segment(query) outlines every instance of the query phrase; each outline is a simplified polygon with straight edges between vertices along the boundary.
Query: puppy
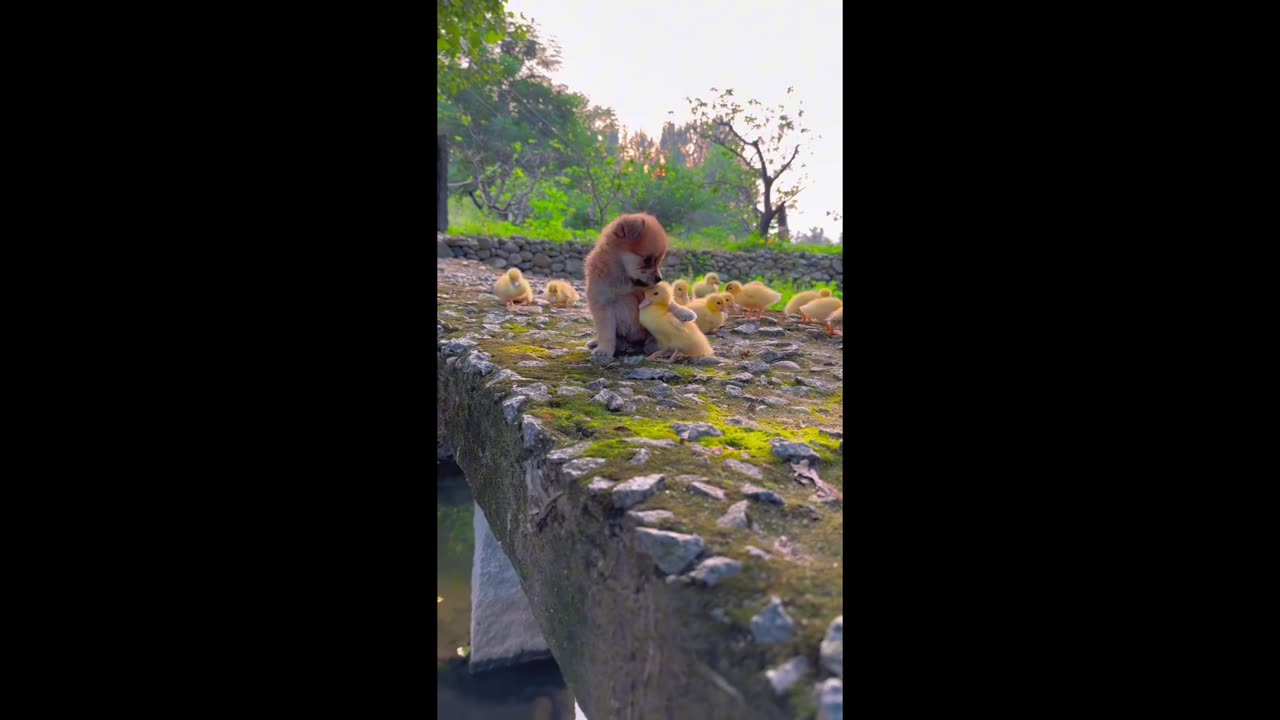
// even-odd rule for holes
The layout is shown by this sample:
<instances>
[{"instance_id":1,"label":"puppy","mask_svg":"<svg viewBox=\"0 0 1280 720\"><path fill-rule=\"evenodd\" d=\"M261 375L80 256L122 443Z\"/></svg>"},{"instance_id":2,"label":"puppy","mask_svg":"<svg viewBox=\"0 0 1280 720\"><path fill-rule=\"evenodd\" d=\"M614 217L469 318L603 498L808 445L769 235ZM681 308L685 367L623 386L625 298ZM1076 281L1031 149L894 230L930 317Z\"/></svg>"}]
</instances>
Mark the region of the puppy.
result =
<instances>
[{"instance_id":1,"label":"puppy","mask_svg":"<svg viewBox=\"0 0 1280 720\"><path fill-rule=\"evenodd\" d=\"M668 236L656 217L648 214L626 214L617 218L604 229L594 248L586 258L584 266L587 301L596 333L593 352L597 355L612 357L618 352L640 352L651 353L657 349L657 341L639 322L639 306L644 296L644 290L663 280L660 269L669 247Z\"/></svg>"}]
</instances>

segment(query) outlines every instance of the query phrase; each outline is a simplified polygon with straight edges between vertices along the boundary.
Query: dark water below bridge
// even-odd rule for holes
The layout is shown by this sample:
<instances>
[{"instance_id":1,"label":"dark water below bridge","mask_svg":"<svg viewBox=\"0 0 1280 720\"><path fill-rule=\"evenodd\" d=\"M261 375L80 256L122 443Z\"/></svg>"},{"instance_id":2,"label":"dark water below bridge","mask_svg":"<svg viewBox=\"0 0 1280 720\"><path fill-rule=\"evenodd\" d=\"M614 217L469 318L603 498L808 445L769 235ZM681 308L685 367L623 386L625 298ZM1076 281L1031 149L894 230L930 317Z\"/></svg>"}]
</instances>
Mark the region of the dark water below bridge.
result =
<instances>
[{"instance_id":1,"label":"dark water below bridge","mask_svg":"<svg viewBox=\"0 0 1280 720\"><path fill-rule=\"evenodd\" d=\"M438 464L437 491L437 665L438 717L454 720L575 720L574 701L554 660L527 663L516 667L493 670L470 676L458 652L469 647L471 572L473 549L473 502L470 489L460 469L453 463Z\"/></svg>"}]
</instances>

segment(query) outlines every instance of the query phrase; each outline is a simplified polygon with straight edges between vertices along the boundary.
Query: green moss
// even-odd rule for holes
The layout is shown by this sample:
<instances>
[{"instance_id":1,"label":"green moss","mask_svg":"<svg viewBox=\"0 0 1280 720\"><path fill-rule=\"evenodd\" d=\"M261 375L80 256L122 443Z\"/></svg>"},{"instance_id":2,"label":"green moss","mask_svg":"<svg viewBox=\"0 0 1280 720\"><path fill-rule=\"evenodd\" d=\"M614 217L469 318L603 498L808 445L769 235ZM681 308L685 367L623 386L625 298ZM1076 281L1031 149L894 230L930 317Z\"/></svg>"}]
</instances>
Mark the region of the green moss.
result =
<instances>
[{"instance_id":1,"label":"green moss","mask_svg":"<svg viewBox=\"0 0 1280 720\"><path fill-rule=\"evenodd\" d=\"M771 448L769 441L773 436L767 432L729 425L718 426L724 434L720 437L706 437L699 442L703 445L709 447L723 447L746 451L754 458L763 458L771 456Z\"/></svg>"},{"instance_id":2,"label":"green moss","mask_svg":"<svg viewBox=\"0 0 1280 720\"><path fill-rule=\"evenodd\" d=\"M530 329L526 326L514 323L506 323L500 326L518 335L530 332Z\"/></svg>"},{"instance_id":3,"label":"green moss","mask_svg":"<svg viewBox=\"0 0 1280 720\"><path fill-rule=\"evenodd\" d=\"M549 351L545 348L529 345L511 345L502 349L502 353L517 354L525 354L539 357L546 356Z\"/></svg>"},{"instance_id":4,"label":"green moss","mask_svg":"<svg viewBox=\"0 0 1280 720\"><path fill-rule=\"evenodd\" d=\"M635 455L638 448L636 445L624 442L620 440L608 440L600 442L596 442L586 451L585 456L609 459L616 458L622 456L629 458Z\"/></svg>"}]
</instances>

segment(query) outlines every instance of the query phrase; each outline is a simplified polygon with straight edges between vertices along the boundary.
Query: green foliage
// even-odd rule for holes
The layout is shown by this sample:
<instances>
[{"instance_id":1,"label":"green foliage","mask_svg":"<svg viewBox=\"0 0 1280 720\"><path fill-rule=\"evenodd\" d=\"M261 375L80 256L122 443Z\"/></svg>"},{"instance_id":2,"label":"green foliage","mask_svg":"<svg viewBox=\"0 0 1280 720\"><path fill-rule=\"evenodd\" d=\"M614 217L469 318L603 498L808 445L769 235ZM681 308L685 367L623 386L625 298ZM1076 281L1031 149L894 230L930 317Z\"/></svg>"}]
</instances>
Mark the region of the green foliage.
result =
<instances>
[{"instance_id":1,"label":"green foliage","mask_svg":"<svg viewBox=\"0 0 1280 720\"><path fill-rule=\"evenodd\" d=\"M508 21L512 14L506 12L504 0L437 0L437 68L438 102L454 95L471 83L492 79L501 72L501 65L481 51L487 45L494 45L506 39L521 40L525 31L522 26L509 33Z\"/></svg>"},{"instance_id":2,"label":"green foliage","mask_svg":"<svg viewBox=\"0 0 1280 720\"><path fill-rule=\"evenodd\" d=\"M752 107L749 114L732 101L730 91L711 104L695 105L695 120L682 125L667 123L657 141L642 132L627 133L611 109L590 105L587 98L549 80L559 62L558 47L541 37L536 27L505 12L502 0L438 0L438 80L444 91L437 102L438 132L449 137L450 233L459 235L520 236L559 242L594 242L603 226L623 212L650 212L662 220L676 248L735 251L770 250L827 254L843 253L839 245L780 242L776 237L761 237L760 174L744 158L744 148L707 129L707 112L714 107L757 124L772 123L780 132L763 147L771 154L781 149L782 136L797 129L788 115L775 118ZM773 188L778 198L794 197L794 191ZM786 170L774 168L774 178Z\"/></svg>"},{"instance_id":3,"label":"green foliage","mask_svg":"<svg viewBox=\"0 0 1280 720\"><path fill-rule=\"evenodd\" d=\"M776 303L766 309L770 310L781 311L792 298L801 292L827 289L831 290L833 296L843 300L843 292L838 290L835 282L798 282L791 278L757 276L751 279L740 281L745 283L758 280L777 292L782 293L782 298ZM721 278L726 281L738 278Z\"/></svg>"}]
</instances>

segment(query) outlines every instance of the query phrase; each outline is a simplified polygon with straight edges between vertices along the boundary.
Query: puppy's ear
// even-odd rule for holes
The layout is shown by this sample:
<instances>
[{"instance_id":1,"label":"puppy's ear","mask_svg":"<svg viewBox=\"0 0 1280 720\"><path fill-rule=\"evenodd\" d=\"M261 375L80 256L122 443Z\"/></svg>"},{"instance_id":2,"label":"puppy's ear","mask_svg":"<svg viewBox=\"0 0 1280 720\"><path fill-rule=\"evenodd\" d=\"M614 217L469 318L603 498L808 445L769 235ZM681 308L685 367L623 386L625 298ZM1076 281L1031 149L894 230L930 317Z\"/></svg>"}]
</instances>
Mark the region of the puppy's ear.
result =
<instances>
[{"instance_id":1,"label":"puppy's ear","mask_svg":"<svg viewBox=\"0 0 1280 720\"><path fill-rule=\"evenodd\" d=\"M638 240L643 233L644 227L644 218L639 216L623 216L617 219L614 223L612 233L615 238L622 240Z\"/></svg>"}]
</instances>

